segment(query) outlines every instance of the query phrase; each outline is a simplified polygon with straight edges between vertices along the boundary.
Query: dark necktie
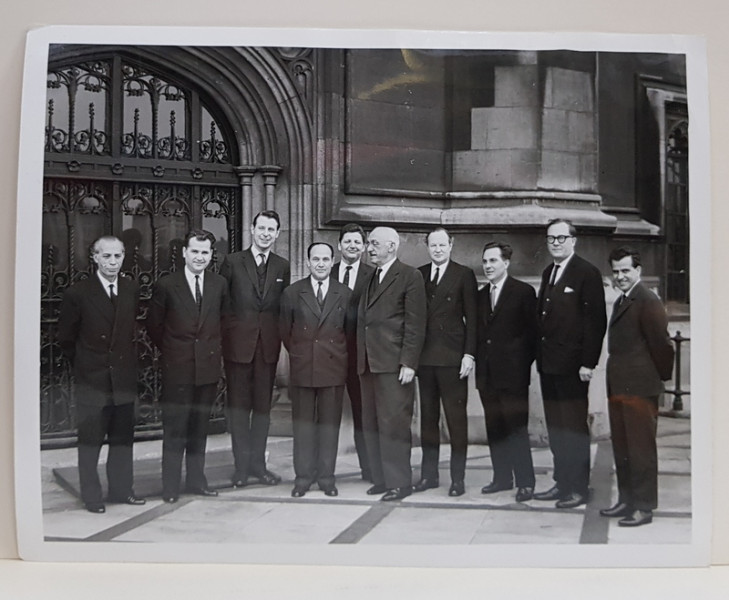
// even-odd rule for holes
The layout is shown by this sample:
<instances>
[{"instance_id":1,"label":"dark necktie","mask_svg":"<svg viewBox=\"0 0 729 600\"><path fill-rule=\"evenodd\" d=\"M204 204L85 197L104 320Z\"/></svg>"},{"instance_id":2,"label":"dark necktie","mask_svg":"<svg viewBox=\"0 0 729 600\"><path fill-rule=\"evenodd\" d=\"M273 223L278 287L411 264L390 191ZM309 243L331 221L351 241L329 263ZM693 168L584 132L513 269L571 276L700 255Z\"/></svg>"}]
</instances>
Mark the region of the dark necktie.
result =
<instances>
[{"instance_id":1,"label":"dark necktie","mask_svg":"<svg viewBox=\"0 0 729 600\"><path fill-rule=\"evenodd\" d=\"M432 280L431 278L431 283L433 283L433 285L437 285L438 284L439 276L439 266L437 266L433 275Z\"/></svg>"},{"instance_id":2,"label":"dark necktie","mask_svg":"<svg viewBox=\"0 0 729 600\"><path fill-rule=\"evenodd\" d=\"M316 297L319 307L322 308L324 304L324 298L322 290L322 282L320 281L318 282L317 283L317 290Z\"/></svg>"},{"instance_id":3,"label":"dark necktie","mask_svg":"<svg viewBox=\"0 0 729 600\"><path fill-rule=\"evenodd\" d=\"M491 310L493 311L495 307L496 301L496 293L497 289L495 285L491 283L490 290L490 298Z\"/></svg>"},{"instance_id":4,"label":"dark necktie","mask_svg":"<svg viewBox=\"0 0 729 600\"><path fill-rule=\"evenodd\" d=\"M556 284L557 276L560 265L554 265L552 272L550 281L549 286L552 287Z\"/></svg>"},{"instance_id":5,"label":"dark necktie","mask_svg":"<svg viewBox=\"0 0 729 600\"><path fill-rule=\"evenodd\" d=\"M195 301L198 308L198 310L200 310L202 301L202 297L199 280L199 275L195 275Z\"/></svg>"},{"instance_id":6,"label":"dark necktie","mask_svg":"<svg viewBox=\"0 0 729 600\"><path fill-rule=\"evenodd\" d=\"M350 274L352 267L353 266L346 266L344 277L342 283L347 286L349 286L350 278Z\"/></svg>"},{"instance_id":7,"label":"dark necktie","mask_svg":"<svg viewBox=\"0 0 729 600\"><path fill-rule=\"evenodd\" d=\"M116 309L117 305L117 299L118 301L117 295L114 290L114 284L109 284L109 287L110 299L114 308Z\"/></svg>"},{"instance_id":8,"label":"dark necktie","mask_svg":"<svg viewBox=\"0 0 729 600\"><path fill-rule=\"evenodd\" d=\"M256 268L258 279L259 289L262 289L265 283L266 273L266 268L267 264L263 253L258 253L258 262Z\"/></svg>"},{"instance_id":9,"label":"dark necktie","mask_svg":"<svg viewBox=\"0 0 729 600\"><path fill-rule=\"evenodd\" d=\"M382 270L381 268L377 268L371 282L371 292L375 293L379 286L380 282L380 277Z\"/></svg>"}]
</instances>

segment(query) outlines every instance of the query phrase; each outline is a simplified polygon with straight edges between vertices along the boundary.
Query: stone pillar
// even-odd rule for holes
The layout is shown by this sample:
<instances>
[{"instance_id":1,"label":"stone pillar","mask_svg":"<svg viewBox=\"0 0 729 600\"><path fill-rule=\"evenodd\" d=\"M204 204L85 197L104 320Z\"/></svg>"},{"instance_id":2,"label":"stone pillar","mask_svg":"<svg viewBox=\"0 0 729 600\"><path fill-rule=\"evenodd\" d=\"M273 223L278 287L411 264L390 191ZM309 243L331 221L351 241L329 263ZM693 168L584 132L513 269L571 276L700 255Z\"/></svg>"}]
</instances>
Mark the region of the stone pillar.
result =
<instances>
[{"instance_id":1,"label":"stone pillar","mask_svg":"<svg viewBox=\"0 0 729 600\"><path fill-rule=\"evenodd\" d=\"M241 188L241 239L242 249L248 248L251 243L250 225L252 224L252 189L253 177L257 169L252 166L240 166L235 168L236 174L238 175Z\"/></svg>"},{"instance_id":2,"label":"stone pillar","mask_svg":"<svg viewBox=\"0 0 729 600\"><path fill-rule=\"evenodd\" d=\"M260 170L263 175L264 180L265 198L265 210L275 210L275 192L278 176L282 171L282 167L271 165L261 166Z\"/></svg>"}]
</instances>

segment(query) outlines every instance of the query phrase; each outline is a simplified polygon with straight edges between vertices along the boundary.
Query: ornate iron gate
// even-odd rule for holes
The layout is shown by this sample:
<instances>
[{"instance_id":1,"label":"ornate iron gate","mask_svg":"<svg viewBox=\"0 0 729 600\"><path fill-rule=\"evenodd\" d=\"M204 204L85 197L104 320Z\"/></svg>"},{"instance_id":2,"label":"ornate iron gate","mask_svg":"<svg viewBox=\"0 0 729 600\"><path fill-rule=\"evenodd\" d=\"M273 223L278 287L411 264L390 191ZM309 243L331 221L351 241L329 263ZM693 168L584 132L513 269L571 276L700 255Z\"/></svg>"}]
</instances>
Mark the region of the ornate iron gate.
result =
<instances>
[{"instance_id":1,"label":"ornate iron gate","mask_svg":"<svg viewBox=\"0 0 729 600\"><path fill-rule=\"evenodd\" d=\"M94 273L89 247L96 238L109 233L124 240L126 252L122 271L136 279L141 287L142 306L135 335L140 361L138 431L155 430L160 427L157 400L161 391L156 352L143 327L153 282L180 267L182 237L192 226L208 229L217 237L212 268L216 270L225 254L236 249L240 235L240 187L234 167L233 145L226 140L226 125L214 116L214 105L205 102L193 86L135 60L112 54L90 61L53 64L53 49L48 79L48 99L45 145L45 175L43 203L41 321L41 432L44 443L75 436L73 384L68 365L56 341L58 311L63 291L71 284ZM223 380L213 416L222 418Z\"/></svg>"}]
</instances>

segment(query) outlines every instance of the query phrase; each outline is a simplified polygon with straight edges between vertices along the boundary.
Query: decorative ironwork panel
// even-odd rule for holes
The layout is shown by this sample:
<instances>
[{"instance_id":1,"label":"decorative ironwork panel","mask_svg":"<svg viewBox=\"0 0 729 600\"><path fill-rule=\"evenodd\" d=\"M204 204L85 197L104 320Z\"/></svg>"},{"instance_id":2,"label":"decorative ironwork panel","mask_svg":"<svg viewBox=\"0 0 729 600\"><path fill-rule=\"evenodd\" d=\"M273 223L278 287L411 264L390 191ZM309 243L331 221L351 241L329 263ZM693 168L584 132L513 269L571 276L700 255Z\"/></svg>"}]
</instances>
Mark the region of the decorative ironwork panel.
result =
<instances>
[{"instance_id":1,"label":"decorative ironwork panel","mask_svg":"<svg viewBox=\"0 0 729 600\"><path fill-rule=\"evenodd\" d=\"M41 433L70 434L75 427L70 366L56 340L56 333L60 303L64 290L73 283L92 274L91 244L108 229L111 204L109 186L94 182L47 179L44 183L41 285L41 333L40 356L41 396Z\"/></svg>"},{"instance_id":2,"label":"decorative ironwork panel","mask_svg":"<svg viewBox=\"0 0 729 600\"><path fill-rule=\"evenodd\" d=\"M227 164L231 163L230 157L227 145L220 132L219 126L210 114L205 107L201 107L202 134L210 136L200 141L200 160L203 162Z\"/></svg>"},{"instance_id":3,"label":"decorative ironwork panel","mask_svg":"<svg viewBox=\"0 0 729 600\"><path fill-rule=\"evenodd\" d=\"M50 72L47 81L48 92L46 121L45 148L46 152L94 155L106 155L110 154L109 137L109 113L110 65L107 61L82 64Z\"/></svg>"},{"instance_id":4,"label":"decorative ironwork panel","mask_svg":"<svg viewBox=\"0 0 729 600\"><path fill-rule=\"evenodd\" d=\"M667 248L667 286L666 295L668 300L685 303L689 302L689 257L688 166L689 149L688 140L688 121L682 110L676 112L668 111L667 116L666 166L665 211L665 228Z\"/></svg>"},{"instance_id":5,"label":"decorative ironwork panel","mask_svg":"<svg viewBox=\"0 0 729 600\"><path fill-rule=\"evenodd\" d=\"M122 139L122 155L127 157L178 160L186 161L191 159L189 135L186 120L188 113L189 94L183 89L138 66L123 64L122 69L122 85L124 93L124 133Z\"/></svg>"}]
</instances>

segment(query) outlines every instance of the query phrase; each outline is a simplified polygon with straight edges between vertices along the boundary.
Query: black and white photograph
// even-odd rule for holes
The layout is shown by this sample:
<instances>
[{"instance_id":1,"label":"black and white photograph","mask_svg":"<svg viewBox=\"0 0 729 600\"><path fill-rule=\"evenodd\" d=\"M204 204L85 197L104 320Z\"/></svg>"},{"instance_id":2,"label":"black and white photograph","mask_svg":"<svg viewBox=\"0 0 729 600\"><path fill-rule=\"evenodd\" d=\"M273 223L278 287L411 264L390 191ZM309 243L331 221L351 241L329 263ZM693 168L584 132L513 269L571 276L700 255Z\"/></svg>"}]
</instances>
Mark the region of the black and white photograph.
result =
<instances>
[{"instance_id":1,"label":"black and white photograph","mask_svg":"<svg viewBox=\"0 0 729 600\"><path fill-rule=\"evenodd\" d=\"M16 497L19 552L27 559L440 566L707 566L711 529L709 350L708 90L703 45L691 36L449 33L441 32L57 27L37 30L28 35L21 134L16 292Z\"/></svg>"}]
</instances>

